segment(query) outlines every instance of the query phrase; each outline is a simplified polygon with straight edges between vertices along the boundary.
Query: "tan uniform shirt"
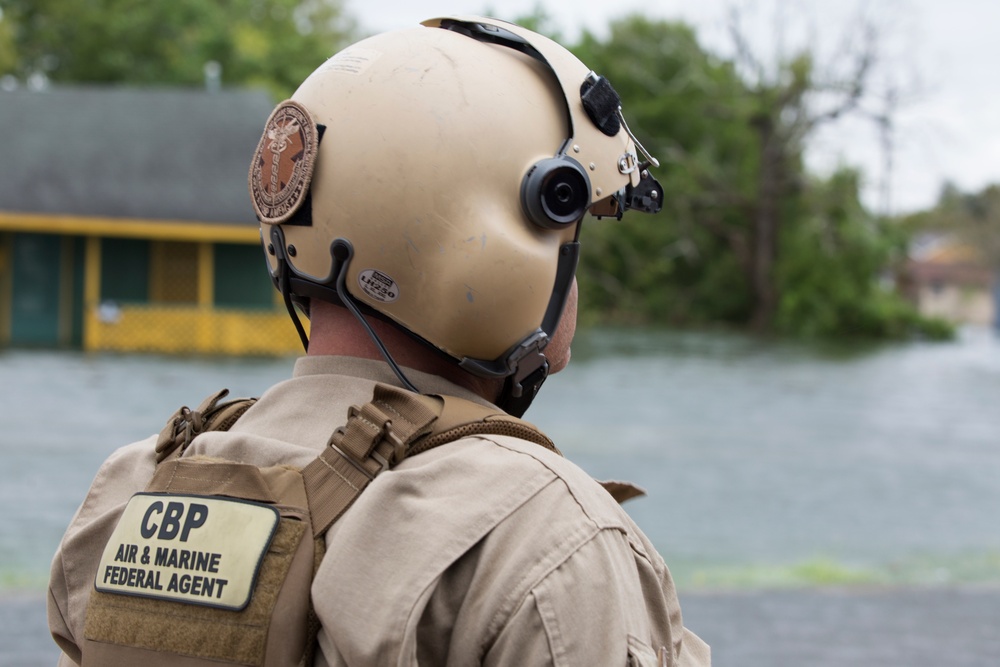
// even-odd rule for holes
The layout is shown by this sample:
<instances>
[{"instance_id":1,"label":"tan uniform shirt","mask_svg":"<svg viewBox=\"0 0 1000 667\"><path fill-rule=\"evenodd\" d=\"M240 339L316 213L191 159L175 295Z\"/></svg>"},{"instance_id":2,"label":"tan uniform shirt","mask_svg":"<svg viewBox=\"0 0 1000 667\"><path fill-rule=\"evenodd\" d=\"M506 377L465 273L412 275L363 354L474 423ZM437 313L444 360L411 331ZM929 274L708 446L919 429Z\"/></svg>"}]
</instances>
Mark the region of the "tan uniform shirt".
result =
<instances>
[{"instance_id":1,"label":"tan uniform shirt","mask_svg":"<svg viewBox=\"0 0 1000 667\"><path fill-rule=\"evenodd\" d=\"M674 585L660 555L610 496L574 464L537 445L503 436L472 436L412 457L377 478L327 534L328 551L313 583L312 596L321 624L316 665L659 665L656 655L662 646L668 665L709 665L709 647L683 627ZM340 357L309 357L298 360L293 378L270 388L230 431L201 434L188 451L267 467L282 463L303 467L324 447L331 433L346 421L348 406L369 402L375 381L398 384L384 363ZM49 594L49 627L63 651L61 666L78 659L87 604L101 552L128 498L145 488L154 470L154 437L119 449L103 464L54 557ZM410 377L423 392L453 395L483 403L482 399L437 377L410 370Z\"/></svg>"}]
</instances>

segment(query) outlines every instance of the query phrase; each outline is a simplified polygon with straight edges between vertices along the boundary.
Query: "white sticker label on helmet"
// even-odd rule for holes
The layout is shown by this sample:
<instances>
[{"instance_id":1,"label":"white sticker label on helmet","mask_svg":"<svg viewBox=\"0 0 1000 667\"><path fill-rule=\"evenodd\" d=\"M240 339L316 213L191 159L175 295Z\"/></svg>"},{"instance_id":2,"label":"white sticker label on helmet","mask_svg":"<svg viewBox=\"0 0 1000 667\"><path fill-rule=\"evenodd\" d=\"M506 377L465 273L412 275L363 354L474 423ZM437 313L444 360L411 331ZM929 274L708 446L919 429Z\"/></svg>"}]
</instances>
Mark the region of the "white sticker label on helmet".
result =
<instances>
[{"instance_id":1,"label":"white sticker label on helmet","mask_svg":"<svg viewBox=\"0 0 1000 667\"><path fill-rule=\"evenodd\" d=\"M382 56L382 52L376 50L363 48L349 48L328 59L324 64L320 66L319 71L333 71L357 75L362 73Z\"/></svg>"},{"instance_id":2,"label":"white sticker label on helmet","mask_svg":"<svg viewBox=\"0 0 1000 667\"><path fill-rule=\"evenodd\" d=\"M361 289L366 295L375 300L384 303L390 303L396 301L399 295L399 290L397 285L393 279L387 275L379 271L372 269L361 271L358 280Z\"/></svg>"}]
</instances>

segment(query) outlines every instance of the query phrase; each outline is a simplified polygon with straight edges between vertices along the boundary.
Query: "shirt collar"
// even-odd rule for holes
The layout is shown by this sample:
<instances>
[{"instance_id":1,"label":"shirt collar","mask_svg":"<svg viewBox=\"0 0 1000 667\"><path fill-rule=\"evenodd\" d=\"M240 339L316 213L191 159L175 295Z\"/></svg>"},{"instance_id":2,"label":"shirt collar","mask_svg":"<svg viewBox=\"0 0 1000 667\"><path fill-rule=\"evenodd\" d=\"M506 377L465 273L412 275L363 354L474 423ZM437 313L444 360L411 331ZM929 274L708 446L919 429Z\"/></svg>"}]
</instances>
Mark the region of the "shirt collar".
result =
<instances>
[{"instance_id":1,"label":"shirt collar","mask_svg":"<svg viewBox=\"0 0 1000 667\"><path fill-rule=\"evenodd\" d=\"M318 375L340 375L366 379L402 388L402 385L387 363L377 360L335 355L314 355L301 357L296 360L293 372L294 378ZM491 403L472 391L436 375L404 367L405 374L416 387L424 394L447 395L469 400L484 406L496 407Z\"/></svg>"}]
</instances>

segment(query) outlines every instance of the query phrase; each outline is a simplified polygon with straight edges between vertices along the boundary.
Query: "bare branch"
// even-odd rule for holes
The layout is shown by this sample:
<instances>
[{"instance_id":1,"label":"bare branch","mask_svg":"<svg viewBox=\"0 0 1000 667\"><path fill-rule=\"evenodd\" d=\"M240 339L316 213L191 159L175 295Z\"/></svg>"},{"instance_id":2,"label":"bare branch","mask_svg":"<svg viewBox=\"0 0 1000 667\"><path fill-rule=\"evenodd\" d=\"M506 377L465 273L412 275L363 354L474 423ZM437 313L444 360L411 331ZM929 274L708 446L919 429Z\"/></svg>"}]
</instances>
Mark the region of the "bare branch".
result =
<instances>
[{"instance_id":1,"label":"bare branch","mask_svg":"<svg viewBox=\"0 0 1000 667\"><path fill-rule=\"evenodd\" d=\"M730 5L728 12L729 16L727 26L736 50L737 62L751 71L755 77L757 86L763 85L766 75L766 70L763 63L756 56L746 37L742 27L742 12L734 5Z\"/></svg>"}]
</instances>

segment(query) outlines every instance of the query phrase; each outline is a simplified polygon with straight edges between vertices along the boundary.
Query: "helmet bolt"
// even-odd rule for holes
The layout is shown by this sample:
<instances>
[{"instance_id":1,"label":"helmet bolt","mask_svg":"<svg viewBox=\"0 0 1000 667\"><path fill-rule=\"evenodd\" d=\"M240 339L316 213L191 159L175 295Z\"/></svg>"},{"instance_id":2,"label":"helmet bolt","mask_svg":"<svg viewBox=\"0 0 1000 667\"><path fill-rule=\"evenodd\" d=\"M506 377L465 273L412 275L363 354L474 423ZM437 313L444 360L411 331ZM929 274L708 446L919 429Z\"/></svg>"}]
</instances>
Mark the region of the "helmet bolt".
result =
<instances>
[{"instance_id":1,"label":"helmet bolt","mask_svg":"<svg viewBox=\"0 0 1000 667\"><path fill-rule=\"evenodd\" d=\"M659 192L655 190L651 190L650 195L651 199L655 201L659 198Z\"/></svg>"},{"instance_id":2,"label":"helmet bolt","mask_svg":"<svg viewBox=\"0 0 1000 667\"><path fill-rule=\"evenodd\" d=\"M590 170L592 171L596 170L596 164L592 162L589 165Z\"/></svg>"},{"instance_id":3,"label":"helmet bolt","mask_svg":"<svg viewBox=\"0 0 1000 667\"><path fill-rule=\"evenodd\" d=\"M289 245L287 249L287 253L290 257L294 257L297 255L297 251L295 246L293 245Z\"/></svg>"},{"instance_id":4,"label":"helmet bolt","mask_svg":"<svg viewBox=\"0 0 1000 667\"><path fill-rule=\"evenodd\" d=\"M267 246L267 251L271 256L275 255L275 252L274 245L269 243Z\"/></svg>"}]
</instances>

